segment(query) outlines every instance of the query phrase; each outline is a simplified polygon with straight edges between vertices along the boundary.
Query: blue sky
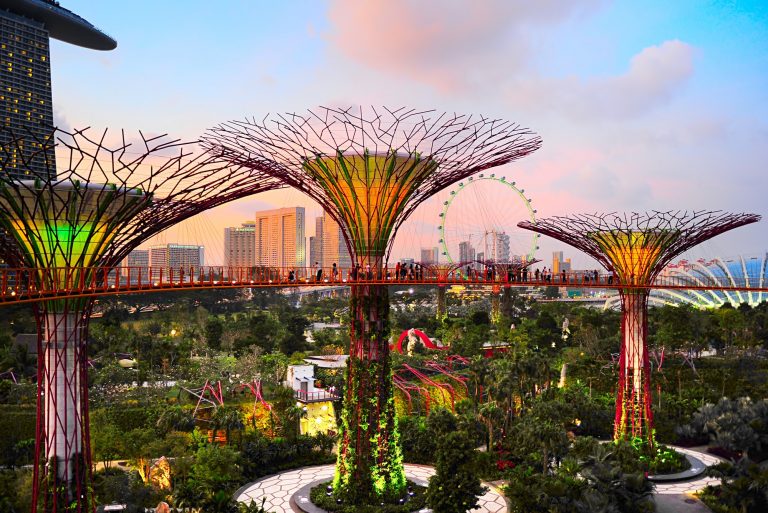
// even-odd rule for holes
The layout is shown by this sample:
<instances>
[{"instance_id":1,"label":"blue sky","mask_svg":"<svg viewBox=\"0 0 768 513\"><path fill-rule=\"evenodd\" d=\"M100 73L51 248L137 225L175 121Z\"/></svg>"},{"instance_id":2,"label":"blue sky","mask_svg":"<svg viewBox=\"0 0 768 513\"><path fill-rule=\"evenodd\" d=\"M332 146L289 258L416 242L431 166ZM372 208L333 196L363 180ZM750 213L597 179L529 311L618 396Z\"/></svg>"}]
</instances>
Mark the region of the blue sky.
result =
<instances>
[{"instance_id":1,"label":"blue sky","mask_svg":"<svg viewBox=\"0 0 768 513\"><path fill-rule=\"evenodd\" d=\"M321 104L400 105L479 114L515 120L538 131L545 141L541 151L501 172L516 177L533 199L541 216L581 211L711 208L766 213L768 146L768 3L755 1L673 1L541 0L537 2L432 0L255 2L251 1L108 1L62 0L63 4L117 39L119 48L111 52L96 52L55 42L52 46L53 90L57 121L65 125L139 129L193 139L210 126L229 119L286 111L299 111ZM310 217L320 212L297 193L273 193L225 207L206 216L211 239L235 218L245 221L256 208L306 203ZM767 250L765 221L717 239L698 250L701 256L752 254ZM395 247L396 256L407 256L412 245L431 245L434 217L428 206L404 227L404 242ZM552 249L564 249L579 261L575 251L549 241L541 243L544 259ZM166 236L180 238L201 232L198 226Z\"/></svg>"}]
</instances>

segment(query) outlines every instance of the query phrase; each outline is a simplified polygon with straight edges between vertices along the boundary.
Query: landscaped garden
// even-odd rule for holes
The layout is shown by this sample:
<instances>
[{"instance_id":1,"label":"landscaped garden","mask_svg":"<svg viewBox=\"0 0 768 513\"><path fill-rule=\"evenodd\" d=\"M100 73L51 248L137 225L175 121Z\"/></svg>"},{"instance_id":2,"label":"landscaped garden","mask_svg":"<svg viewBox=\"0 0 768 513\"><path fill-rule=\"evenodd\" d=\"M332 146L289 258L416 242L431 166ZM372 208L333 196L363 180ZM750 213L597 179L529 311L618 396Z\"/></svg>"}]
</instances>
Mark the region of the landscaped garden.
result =
<instances>
[{"instance_id":1,"label":"landscaped garden","mask_svg":"<svg viewBox=\"0 0 768 513\"><path fill-rule=\"evenodd\" d=\"M619 313L564 304L542 304L511 293L502 302L502 320L491 324L487 299L449 298L449 317L441 322L435 320L431 290L416 288L412 294L392 295L391 331L396 338L405 329L416 328L451 345L450 352L413 346L410 355L392 355L399 437L404 462L433 465L437 472L426 491L413 487L384 511L430 506L437 512L467 511L484 488L480 481L501 481L514 512L653 511L653 484L646 476L684 471L688 461L667 446L705 446L731 462L710 470L723 484L705 489L701 497L715 513L765 511L766 503L768 425L768 364L763 353L768 331L768 307L738 307L707 311L668 307L649 311L655 435L653 447L644 438L612 442L619 341ZM202 508L205 512L238 511L232 497L238 488L261 477L292 468L335 462L335 434L301 435L300 425L307 412L283 383L288 365L303 363L308 354L343 354L349 341L345 328L314 331L311 344L303 334L312 322L347 322L347 299L305 299L297 309L294 300L273 292L257 292L247 300L234 291L190 294L189 302L171 294L103 301L101 317L93 320L90 337L91 448L96 465L93 488L100 504L126 504L135 511L165 501L173 506ZM0 427L5 435L0 442L0 511L21 512L29 508L35 415L34 361L13 341L16 334L32 332L32 315L24 308L7 309L0 324L0 373L12 369L14 379L0 380ZM344 393L343 369L315 369L318 385ZM313 495L338 511L345 511L323 484ZM205 383L221 383L222 402L203 389ZM260 397L238 384L259 383ZM497 350L488 355L487 342L493 342Z\"/></svg>"}]
</instances>

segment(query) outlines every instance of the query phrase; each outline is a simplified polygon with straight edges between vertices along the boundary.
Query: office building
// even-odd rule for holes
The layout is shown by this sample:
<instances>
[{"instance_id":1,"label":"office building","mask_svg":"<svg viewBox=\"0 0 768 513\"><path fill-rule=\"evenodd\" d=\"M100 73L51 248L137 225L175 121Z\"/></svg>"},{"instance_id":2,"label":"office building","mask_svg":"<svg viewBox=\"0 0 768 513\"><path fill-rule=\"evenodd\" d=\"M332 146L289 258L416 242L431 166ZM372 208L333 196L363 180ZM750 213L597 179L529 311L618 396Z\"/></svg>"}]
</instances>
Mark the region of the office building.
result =
<instances>
[{"instance_id":1,"label":"office building","mask_svg":"<svg viewBox=\"0 0 768 513\"><path fill-rule=\"evenodd\" d=\"M421 255L420 262L423 264L436 264L439 262L438 257L438 247L433 247L431 248L421 248Z\"/></svg>"},{"instance_id":2,"label":"office building","mask_svg":"<svg viewBox=\"0 0 768 513\"><path fill-rule=\"evenodd\" d=\"M322 250L323 254L322 265L323 269L330 269L335 262L337 267L346 271L352 267L352 259L348 249L342 232L337 222L325 213L323 214L323 231Z\"/></svg>"},{"instance_id":3,"label":"office building","mask_svg":"<svg viewBox=\"0 0 768 513\"><path fill-rule=\"evenodd\" d=\"M151 247L149 256L150 264L153 270L158 269L172 270L176 272L183 268L188 273L190 267L197 268L204 266L204 246L169 243L164 245L159 245Z\"/></svg>"},{"instance_id":4,"label":"office building","mask_svg":"<svg viewBox=\"0 0 768 513\"><path fill-rule=\"evenodd\" d=\"M494 261L501 263L506 263L510 262L510 236L505 233L495 233L495 250Z\"/></svg>"},{"instance_id":5,"label":"office building","mask_svg":"<svg viewBox=\"0 0 768 513\"><path fill-rule=\"evenodd\" d=\"M127 256L123 262L123 266L127 268L121 273L123 274L122 279L127 280L130 275L130 283L138 283L147 279L150 259L149 255L150 251L145 249L133 249Z\"/></svg>"},{"instance_id":6,"label":"office building","mask_svg":"<svg viewBox=\"0 0 768 513\"><path fill-rule=\"evenodd\" d=\"M306 268L305 208L301 207L291 207L278 209L262 211L256 213L254 225L255 241L255 255L256 265L283 268Z\"/></svg>"},{"instance_id":7,"label":"office building","mask_svg":"<svg viewBox=\"0 0 768 513\"><path fill-rule=\"evenodd\" d=\"M316 262L323 264L323 237L324 217L320 216L315 219L315 233L314 237L310 237L309 247L310 255L309 264L312 265Z\"/></svg>"},{"instance_id":8,"label":"office building","mask_svg":"<svg viewBox=\"0 0 768 513\"><path fill-rule=\"evenodd\" d=\"M224 231L224 245L225 267L252 267L256 265L256 247L255 226L255 222L247 222L238 227L227 227Z\"/></svg>"},{"instance_id":9,"label":"office building","mask_svg":"<svg viewBox=\"0 0 768 513\"><path fill-rule=\"evenodd\" d=\"M475 249L474 248L469 241L459 242L459 262L470 262L476 259Z\"/></svg>"},{"instance_id":10,"label":"office building","mask_svg":"<svg viewBox=\"0 0 768 513\"><path fill-rule=\"evenodd\" d=\"M552 273L557 274L563 272L563 271L567 273L571 272L571 259L563 259L563 251L557 251L553 252Z\"/></svg>"},{"instance_id":11,"label":"office building","mask_svg":"<svg viewBox=\"0 0 768 513\"><path fill-rule=\"evenodd\" d=\"M18 177L55 175L55 166L53 158L53 147L44 142L53 127L53 116L49 40L53 38L82 47L98 50L110 50L116 47L116 41L100 31L87 21L51 0L0 0L0 127L0 146L7 147L6 170ZM23 141L14 146L7 145L13 138L25 137Z\"/></svg>"}]
</instances>

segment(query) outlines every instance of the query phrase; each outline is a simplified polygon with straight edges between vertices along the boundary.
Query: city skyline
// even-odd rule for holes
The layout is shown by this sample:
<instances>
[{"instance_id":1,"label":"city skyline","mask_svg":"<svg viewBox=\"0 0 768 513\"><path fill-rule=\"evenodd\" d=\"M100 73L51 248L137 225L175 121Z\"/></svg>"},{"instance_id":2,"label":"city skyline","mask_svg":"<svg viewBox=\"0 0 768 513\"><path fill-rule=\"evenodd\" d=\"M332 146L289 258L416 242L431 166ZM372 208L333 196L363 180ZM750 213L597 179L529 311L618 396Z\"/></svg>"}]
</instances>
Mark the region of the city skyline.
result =
<instances>
[{"instance_id":1,"label":"city skyline","mask_svg":"<svg viewBox=\"0 0 768 513\"><path fill-rule=\"evenodd\" d=\"M62 125L140 128L192 139L221 120L303 109L320 104L413 104L515 119L542 134L545 144L537 154L505 172L514 177L536 203L539 217L575 212L720 208L766 214L761 194L768 184L761 165L765 160L766 94L767 7L759 2L730 4L689 2L637 4L630 2L586 1L571 3L565 8L555 2L543 2L534 9L497 1L476 5L453 2L438 10L433 2L367 3L363 5L341 1L260 6L229 4L212 9L204 2L191 2L181 11L169 5L149 6L139 1L124 9L72 0L63 5L105 28L121 43L112 53L92 52L53 41L51 47L55 120ZM323 212L296 191L276 191L207 213L215 233L255 210L302 204L310 220ZM434 245L439 196L405 223L390 260L416 255L419 247ZM693 257L763 253L768 230L760 223L703 246ZM378 38L380 25L367 20L388 19L395 14L397 38ZM564 246L542 238L537 256L543 260ZM571 254L575 269L592 266L585 257ZM431 35L426 39L420 19L430 19ZM206 34L206 38L185 38L190 32ZM188 66L205 58L206 66ZM214 247L210 240L191 241ZM182 240L170 233L167 240Z\"/></svg>"}]
</instances>

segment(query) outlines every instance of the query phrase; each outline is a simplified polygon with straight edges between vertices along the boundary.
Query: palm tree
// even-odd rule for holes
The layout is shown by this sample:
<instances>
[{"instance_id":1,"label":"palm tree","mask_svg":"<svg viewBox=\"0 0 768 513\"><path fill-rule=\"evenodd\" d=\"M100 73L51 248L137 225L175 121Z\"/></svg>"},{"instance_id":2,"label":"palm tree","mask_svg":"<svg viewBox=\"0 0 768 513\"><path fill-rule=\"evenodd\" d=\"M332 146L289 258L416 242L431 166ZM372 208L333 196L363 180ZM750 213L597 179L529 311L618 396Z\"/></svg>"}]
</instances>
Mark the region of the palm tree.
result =
<instances>
[{"instance_id":1,"label":"palm tree","mask_svg":"<svg viewBox=\"0 0 768 513\"><path fill-rule=\"evenodd\" d=\"M225 432L227 444L231 444L230 434L232 430L240 430L244 428L243 415L242 411L236 407L226 406L222 405L217 408L216 409L211 417L211 429L215 432L218 430L224 430Z\"/></svg>"}]
</instances>

